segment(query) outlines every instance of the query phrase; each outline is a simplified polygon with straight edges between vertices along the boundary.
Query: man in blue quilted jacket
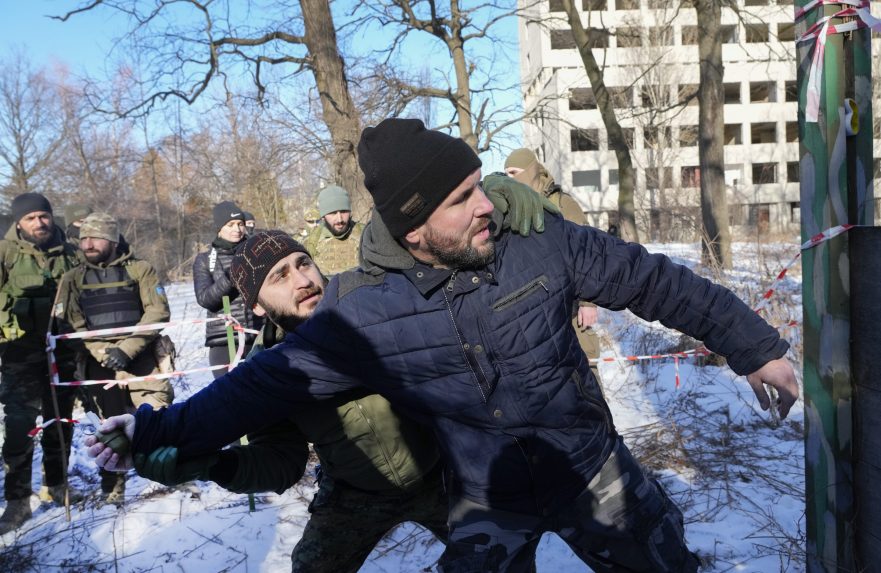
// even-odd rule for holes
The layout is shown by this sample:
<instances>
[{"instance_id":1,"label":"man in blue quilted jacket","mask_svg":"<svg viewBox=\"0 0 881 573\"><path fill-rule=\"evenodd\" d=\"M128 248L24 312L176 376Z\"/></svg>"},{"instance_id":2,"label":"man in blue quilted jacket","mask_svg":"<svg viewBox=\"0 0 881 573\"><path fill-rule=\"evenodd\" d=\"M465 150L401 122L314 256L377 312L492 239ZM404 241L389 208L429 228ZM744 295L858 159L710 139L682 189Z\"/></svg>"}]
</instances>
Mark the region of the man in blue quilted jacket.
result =
<instances>
[{"instance_id":1,"label":"man in blue quilted jacket","mask_svg":"<svg viewBox=\"0 0 881 573\"><path fill-rule=\"evenodd\" d=\"M778 390L780 414L785 416L799 394L792 367L783 359L788 347L779 334L732 293L661 256L596 230L548 216L544 232L524 236L508 232L479 185L481 161L462 140L425 128L419 120L390 119L363 131L358 158L377 209L361 240L361 268L334 277L311 320L286 337L285 342L254 357L185 402L157 411L142 406L133 418L110 419L103 429L124 426L135 453L148 453L160 445L178 446L182 457L199 456L308 404L363 385L387 397L397 408L432 427L456 482L451 502L449 542L439 564L442 571L525 571L542 532L555 531L594 571L696 572L699 560L685 546L681 514L656 483L646 477L614 429L612 418L571 326L571 309L577 299L615 310L627 308L645 320L655 320L701 340L747 379L765 410L770 402L764 383ZM98 443L89 448L97 463L110 469L130 467L130 456L123 459ZM502 178L488 179L492 185L505 185Z\"/></svg>"}]
</instances>

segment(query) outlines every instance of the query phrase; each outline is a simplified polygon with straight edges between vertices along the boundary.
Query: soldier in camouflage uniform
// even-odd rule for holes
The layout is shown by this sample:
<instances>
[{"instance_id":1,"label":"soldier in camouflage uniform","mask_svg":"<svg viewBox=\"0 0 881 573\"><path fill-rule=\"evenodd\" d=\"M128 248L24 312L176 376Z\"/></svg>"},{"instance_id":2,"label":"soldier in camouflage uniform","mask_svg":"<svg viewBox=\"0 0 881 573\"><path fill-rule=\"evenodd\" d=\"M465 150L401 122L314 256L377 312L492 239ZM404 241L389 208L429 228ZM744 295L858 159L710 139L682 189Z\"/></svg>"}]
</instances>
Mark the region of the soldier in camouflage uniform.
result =
<instances>
[{"instance_id":1,"label":"soldier in camouflage uniform","mask_svg":"<svg viewBox=\"0 0 881 573\"><path fill-rule=\"evenodd\" d=\"M3 404L5 438L2 449L5 473L4 494L7 503L0 521L0 535L12 530L31 517L30 503L34 441L28 434L41 414L46 419L56 417L51 397L46 351L46 335L58 283L63 274L78 264L78 256L74 247L65 241L62 231L55 225L49 200L37 193L26 193L16 197L11 205L14 224L0 243L0 348L3 357L0 366L0 400ZM48 427L42 434L44 480L40 493L41 500L63 503L66 489L64 468L70 452L71 427L65 423L63 427L63 449L56 427ZM73 389L60 387L56 391L61 418L71 418L75 393ZM62 380L73 378L73 356L60 348L56 356ZM70 502L79 501L83 496L77 491L70 488Z\"/></svg>"},{"instance_id":2,"label":"soldier in camouflage uniform","mask_svg":"<svg viewBox=\"0 0 881 573\"><path fill-rule=\"evenodd\" d=\"M320 223L311 230L304 243L307 250L313 254L315 261L328 278L358 265L358 253L363 225L351 220L351 207L348 192L340 187L331 185L320 191L318 199Z\"/></svg>"},{"instance_id":3,"label":"soldier in camouflage uniform","mask_svg":"<svg viewBox=\"0 0 881 573\"><path fill-rule=\"evenodd\" d=\"M80 245L86 261L65 275L59 298L67 330L82 331L166 322L171 317L168 302L153 265L133 256L132 252L118 253L119 236L118 223L108 213L94 212L84 220L80 229ZM162 364L173 356L173 346L169 338L160 336L158 330L85 340L78 357L79 378L91 380L123 380L172 370L170 364ZM106 389L101 386L87 386L87 393L93 410L104 418L129 412L145 403L157 408L172 404L174 393L170 382L165 379L133 382L125 386L115 386ZM101 486L107 502L120 504L124 499L125 475L101 470Z\"/></svg>"},{"instance_id":4,"label":"soldier in camouflage uniform","mask_svg":"<svg viewBox=\"0 0 881 573\"><path fill-rule=\"evenodd\" d=\"M505 161L505 173L518 181L531 187L559 208L564 219L580 225L587 225L587 220L581 207L573 197L563 191L530 149L520 148L513 151ZM581 347L589 359L598 359L600 354L599 339L593 327L597 320L597 306L589 301L579 301L579 306L574 312L573 324ZM591 369L598 383L602 386L602 382L597 364L592 364Z\"/></svg>"}]
</instances>

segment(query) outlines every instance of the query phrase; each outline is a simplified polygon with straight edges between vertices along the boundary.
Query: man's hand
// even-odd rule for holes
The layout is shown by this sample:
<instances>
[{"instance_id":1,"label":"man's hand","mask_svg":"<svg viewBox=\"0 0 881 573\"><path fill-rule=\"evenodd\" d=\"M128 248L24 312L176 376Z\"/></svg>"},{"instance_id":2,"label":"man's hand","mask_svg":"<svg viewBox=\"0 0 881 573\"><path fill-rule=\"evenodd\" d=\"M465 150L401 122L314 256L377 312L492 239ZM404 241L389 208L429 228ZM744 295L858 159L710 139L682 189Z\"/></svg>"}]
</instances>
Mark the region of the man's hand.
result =
<instances>
[{"instance_id":1,"label":"man's hand","mask_svg":"<svg viewBox=\"0 0 881 573\"><path fill-rule=\"evenodd\" d=\"M178 449L171 446L164 446L156 449L148 455L137 454L134 459L135 468L139 475L146 478L163 484L167 486L172 486L194 480L209 480L209 470L218 462L218 453L211 454L182 462L178 461Z\"/></svg>"},{"instance_id":2,"label":"man's hand","mask_svg":"<svg viewBox=\"0 0 881 573\"><path fill-rule=\"evenodd\" d=\"M789 362L785 358L771 360L758 370L747 376L747 381L756 395L763 410L767 410L770 406L770 398L763 385L766 384L777 390L778 396L777 404L781 419L786 417L798 397L799 392L794 370Z\"/></svg>"},{"instance_id":3,"label":"man's hand","mask_svg":"<svg viewBox=\"0 0 881 573\"><path fill-rule=\"evenodd\" d=\"M505 215L504 226L523 236L528 236L531 230L538 232L544 232L544 211L559 214L559 209L544 197L528 186L502 174L492 174L483 179L483 189L495 208Z\"/></svg>"},{"instance_id":4,"label":"man's hand","mask_svg":"<svg viewBox=\"0 0 881 573\"><path fill-rule=\"evenodd\" d=\"M87 452L90 457L94 458L97 467L111 471L118 471L123 472L133 467L131 453L121 456L99 440L97 436L93 435L85 437L85 444L88 448ZM107 435L114 430L122 430L130 442L134 439L135 419L131 413L107 418L98 430Z\"/></svg>"},{"instance_id":5,"label":"man's hand","mask_svg":"<svg viewBox=\"0 0 881 573\"><path fill-rule=\"evenodd\" d=\"M592 306L579 306L577 314L577 326L582 331L590 330L596 323L598 319L598 312L596 306L590 305Z\"/></svg>"},{"instance_id":6,"label":"man's hand","mask_svg":"<svg viewBox=\"0 0 881 573\"><path fill-rule=\"evenodd\" d=\"M127 368L131 361L131 358L123 351L117 347L112 347L107 349L101 362L102 366L117 371L123 371Z\"/></svg>"}]
</instances>

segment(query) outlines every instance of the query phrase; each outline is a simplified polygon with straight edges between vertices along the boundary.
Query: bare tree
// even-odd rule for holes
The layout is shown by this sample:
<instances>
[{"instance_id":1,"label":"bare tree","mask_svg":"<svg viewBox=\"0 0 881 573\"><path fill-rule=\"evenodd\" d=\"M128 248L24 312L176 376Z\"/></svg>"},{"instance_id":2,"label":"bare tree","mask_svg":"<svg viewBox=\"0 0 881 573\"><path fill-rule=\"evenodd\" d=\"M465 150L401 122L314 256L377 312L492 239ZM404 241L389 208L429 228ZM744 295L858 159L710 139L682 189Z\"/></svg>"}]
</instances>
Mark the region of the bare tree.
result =
<instances>
[{"instance_id":1,"label":"bare tree","mask_svg":"<svg viewBox=\"0 0 881 573\"><path fill-rule=\"evenodd\" d=\"M27 192L52 192L51 183L45 176L64 140L64 124L56 88L47 78L46 70L34 69L22 53L14 53L7 61L3 62L0 74L0 159L3 163L1 172L7 181L5 192L10 197Z\"/></svg>"},{"instance_id":2,"label":"bare tree","mask_svg":"<svg viewBox=\"0 0 881 573\"><path fill-rule=\"evenodd\" d=\"M585 28L581 21L580 16L572 0L561 0L567 15L574 39L590 82L597 105L608 134L609 147L614 150L618 164L619 176L619 193L618 197L619 225L621 236L627 240L638 241L639 237L636 224L634 202L635 174L627 140L615 113L612 99L605 85L602 71L591 49L595 44L590 35L597 32Z\"/></svg>"},{"instance_id":3,"label":"bare tree","mask_svg":"<svg viewBox=\"0 0 881 573\"><path fill-rule=\"evenodd\" d=\"M252 2L180 0L159 0L146 4L117 0L90 0L57 18L64 21L77 14L99 8L114 10L129 16L132 23L128 36L132 49L148 56L143 79L143 97L135 97L121 113L129 116L147 113L156 105L170 98L178 98L189 104L196 102L214 84L219 82L225 90L239 75L247 76L256 88L256 98L262 102L273 74L269 68L278 67L296 74L306 70L312 74L321 104L323 118L333 149L331 159L333 180L351 191L355 213L366 211L370 203L357 163L356 148L361 128L360 118L349 90L345 63L337 45L336 29L328 0L301 0L297 2L276 2L258 18L251 19Z\"/></svg>"},{"instance_id":4,"label":"bare tree","mask_svg":"<svg viewBox=\"0 0 881 573\"><path fill-rule=\"evenodd\" d=\"M399 100L405 104L416 101L420 104L418 114L431 117L433 110L430 106L426 112L426 102L434 100L448 104L452 110L451 120L440 128L455 125L461 138L479 153L490 149L499 135L509 126L522 120L523 116L512 108L501 108L494 105L493 96L501 91L516 89L516 84L505 85L498 80L496 57L504 57L499 51L502 41L495 33L498 23L517 14L517 10L508 5L491 1L465 7L457 0L360 0L352 13L360 16L355 23L360 26L370 23L378 24L382 28L395 27L397 31L391 44L384 52L388 61L403 47L411 34L420 34L442 44L449 58L451 73L445 71L442 64L435 65L435 73L430 75L424 67L411 77L397 69L383 79L399 92ZM493 55L489 58L478 54L477 45L481 41Z\"/></svg>"}]
</instances>

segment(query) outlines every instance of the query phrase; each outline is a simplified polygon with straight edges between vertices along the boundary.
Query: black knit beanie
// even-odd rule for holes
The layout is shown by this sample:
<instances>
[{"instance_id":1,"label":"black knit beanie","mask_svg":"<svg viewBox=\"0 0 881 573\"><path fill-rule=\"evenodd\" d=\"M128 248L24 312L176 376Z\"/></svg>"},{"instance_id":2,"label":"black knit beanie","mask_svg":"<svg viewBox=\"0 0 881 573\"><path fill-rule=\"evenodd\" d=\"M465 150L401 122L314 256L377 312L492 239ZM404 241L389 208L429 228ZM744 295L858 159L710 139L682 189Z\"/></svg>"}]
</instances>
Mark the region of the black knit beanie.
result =
<instances>
[{"instance_id":1,"label":"black knit beanie","mask_svg":"<svg viewBox=\"0 0 881 573\"><path fill-rule=\"evenodd\" d=\"M52 208L50 203L46 197L38 193L24 193L19 195L14 198L11 204L11 213L14 221L17 222L30 213L41 211L52 213Z\"/></svg>"},{"instance_id":2,"label":"black knit beanie","mask_svg":"<svg viewBox=\"0 0 881 573\"><path fill-rule=\"evenodd\" d=\"M375 127L368 127L362 133L358 147L359 163L365 177L365 185L372 196L377 210L393 236L399 238L426 221L430 215L449 194L482 164L475 152L463 140L437 131L427 130L421 120L392 118L383 121Z\"/></svg>"},{"instance_id":3,"label":"black knit beanie","mask_svg":"<svg viewBox=\"0 0 881 573\"><path fill-rule=\"evenodd\" d=\"M220 229L230 221L236 219L243 221L245 221L244 211L231 201L224 201L217 204L213 209L213 219L216 231Z\"/></svg>"},{"instance_id":4,"label":"black knit beanie","mask_svg":"<svg viewBox=\"0 0 881 573\"><path fill-rule=\"evenodd\" d=\"M240 294L248 307L252 308L256 304L259 291L266 277L275 264L292 253L299 252L309 254L303 245L281 230L270 230L260 232L247 239L237 251L230 266L230 276Z\"/></svg>"}]
</instances>

